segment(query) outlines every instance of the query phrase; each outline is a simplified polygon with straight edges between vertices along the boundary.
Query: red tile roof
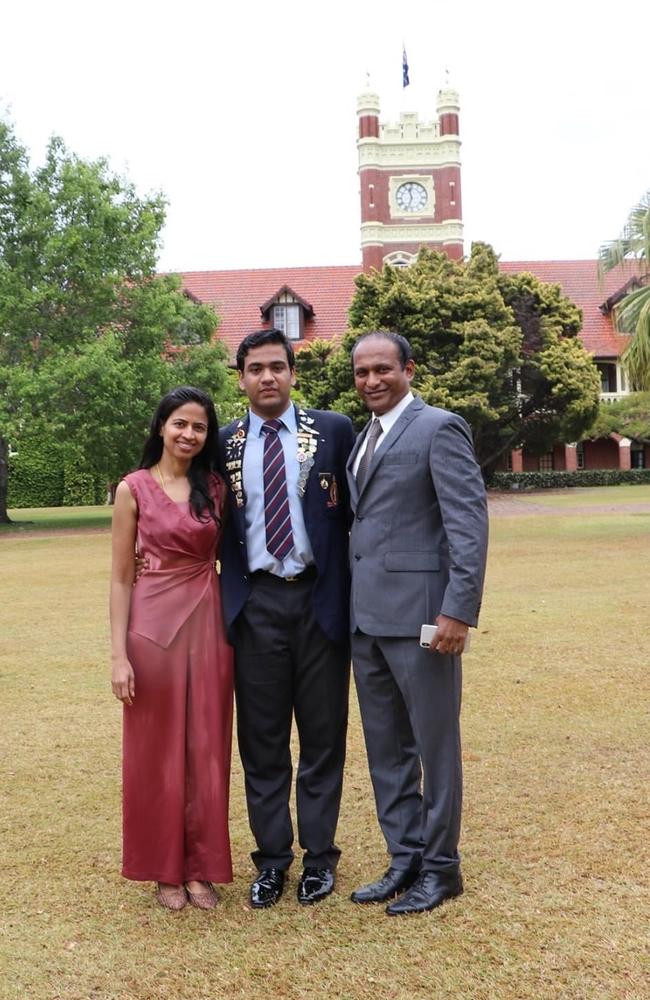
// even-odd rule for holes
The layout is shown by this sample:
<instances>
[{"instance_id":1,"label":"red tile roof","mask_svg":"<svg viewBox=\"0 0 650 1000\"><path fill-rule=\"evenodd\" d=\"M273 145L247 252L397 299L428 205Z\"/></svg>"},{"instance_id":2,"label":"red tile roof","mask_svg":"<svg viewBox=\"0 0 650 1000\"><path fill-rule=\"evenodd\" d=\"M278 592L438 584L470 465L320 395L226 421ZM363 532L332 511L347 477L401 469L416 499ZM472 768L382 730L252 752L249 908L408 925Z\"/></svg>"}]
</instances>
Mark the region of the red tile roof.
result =
<instances>
[{"instance_id":1,"label":"red tile roof","mask_svg":"<svg viewBox=\"0 0 650 1000\"><path fill-rule=\"evenodd\" d=\"M347 327L347 311L355 290L354 277L361 272L361 265L265 269L253 270L190 272L181 273L183 287L200 300L214 306L221 319L217 335L224 340L233 354L241 340L249 333L264 326L260 310L283 286L289 286L301 298L313 306L314 316L305 321L305 339L312 340L318 338L329 340L342 335Z\"/></svg>"},{"instance_id":2,"label":"red tile roof","mask_svg":"<svg viewBox=\"0 0 650 1000\"><path fill-rule=\"evenodd\" d=\"M631 264L616 268L605 275L603 281L599 281L597 260L578 260L574 261L533 261L499 262L500 269L506 273L529 272L544 282L560 284L564 294L583 310L583 327L580 335L586 349L597 357L618 357L627 344L629 338L618 334L614 329L611 315L604 315L599 308L607 299L637 273L636 266Z\"/></svg>"},{"instance_id":3,"label":"red tile roof","mask_svg":"<svg viewBox=\"0 0 650 1000\"><path fill-rule=\"evenodd\" d=\"M342 336L347 327L347 311L355 289L354 278L362 270L360 265L193 272L181 273L183 287L198 300L212 304L221 318L218 333L233 354L243 337L264 325L259 309L284 286L288 286L301 298L313 306L315 315L305 321L305 340L330 339ZM559 284L564 293L583 310L583 326L581 337L588 351L599 357L618 357L627 343L627 339L614 332L611 316L602 314L599 307L637 272L633 264L608 272L603 283L599 282L596 260L576 261L532 261L500 262L500 269L508 274L528 270L541 280Z\"/></svg>"},{"instance_id":4,"label":"red tile roof","mask_svg":"<svg viewBox=\"0 0 650 1000\"><path fill-rule=\"evenodd\" d=\"M265 303L260 308L261 315L264 319L268 319L268 314L273 304L281 302L285 294L291 296L294 301L302 306L305 313L310 319L314 314L313 306L296 293L295 291L285 284Z\"/></svg>"}]
</instances>

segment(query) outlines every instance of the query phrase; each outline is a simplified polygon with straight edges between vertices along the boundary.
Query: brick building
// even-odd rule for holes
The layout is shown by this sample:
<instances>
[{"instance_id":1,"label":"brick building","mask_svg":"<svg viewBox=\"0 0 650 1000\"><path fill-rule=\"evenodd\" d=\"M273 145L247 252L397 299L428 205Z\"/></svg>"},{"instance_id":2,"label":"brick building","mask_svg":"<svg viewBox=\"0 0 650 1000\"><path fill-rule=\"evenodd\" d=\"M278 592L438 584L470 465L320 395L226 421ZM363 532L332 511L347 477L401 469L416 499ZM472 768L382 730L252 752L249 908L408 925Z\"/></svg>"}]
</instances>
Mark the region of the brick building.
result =
<instances>
[{"instance_id":1,"label":"brick building","mask_svg":"<svg viewBox=\"0 0 650 1000\"><path fill-rule=\"evenodd\" d=\"M445 251L451 259L462 259L464 253L461 188L459 94L447 87L438 93L436 121L421 122L415 113L402 113L397 123L381 123L379 96L368 89L357 100L362 264L355 265L192 272L181 273L184 289L199 300L214 305L222 320L218 332L233 354L239 342L249 331L267 325L282 328L296 345L316 339L338 339L347 328L347 311L353 295L355 275L385 265L408 266L422 245ZM638 279L629 269L607 273L604 285L599 281L596 260L500 262L505 272L529 271L543 281L559 284L564 292L584 312L581 339L597 363L601 375L602 399L612 402L630 392L620 360L628 338L615 332L611 309ZM559 445L542 457L514 451L506 464L514 470L650 467L650 446L614 435L607 439Z\"/></svg>"}]
</instances>

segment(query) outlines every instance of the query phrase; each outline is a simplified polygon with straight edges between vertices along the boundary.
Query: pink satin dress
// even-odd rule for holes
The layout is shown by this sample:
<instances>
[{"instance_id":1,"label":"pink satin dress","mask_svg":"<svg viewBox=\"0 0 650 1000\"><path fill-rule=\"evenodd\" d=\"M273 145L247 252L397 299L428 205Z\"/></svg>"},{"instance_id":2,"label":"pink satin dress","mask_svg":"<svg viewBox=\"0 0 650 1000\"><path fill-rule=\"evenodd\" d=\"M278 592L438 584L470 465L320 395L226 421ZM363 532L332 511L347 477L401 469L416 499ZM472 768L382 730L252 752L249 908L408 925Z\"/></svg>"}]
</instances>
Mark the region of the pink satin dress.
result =
<instances>
[{"instance_id":1,"label":"pink satin dress","mask_svg":"<svg viewBox=\"0 0 650 1000\"><path fill-rule=\"evenodd\" d=\"M150 566L133 587L126 650L135 675L134 705L124 707L123 744L123 875L130 879L180 884L191 880L232 882L228 814L233 692L233 656L225 636L215 562L220 532L212 519L202 523L193 516L188 503L173 502L146 469L124 477L138 507L138 550L146 554ZM223 512L225 485L215 476L210 486L218 514Z\"/></svg>"}]
</instances>

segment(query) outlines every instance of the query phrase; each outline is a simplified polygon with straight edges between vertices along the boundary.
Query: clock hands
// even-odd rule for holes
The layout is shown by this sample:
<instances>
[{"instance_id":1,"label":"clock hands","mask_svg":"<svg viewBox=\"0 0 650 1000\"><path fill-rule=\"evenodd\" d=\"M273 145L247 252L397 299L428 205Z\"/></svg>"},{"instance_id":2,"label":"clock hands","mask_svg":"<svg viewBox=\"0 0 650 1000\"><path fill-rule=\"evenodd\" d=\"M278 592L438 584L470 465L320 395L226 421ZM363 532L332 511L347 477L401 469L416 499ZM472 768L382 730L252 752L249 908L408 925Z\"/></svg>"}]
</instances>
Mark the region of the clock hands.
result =
<instances>
[{"instance_id":1,"label":"clock hands","mask_svg":"<svg viewBox=\"0 0 650 1000\"><path fill-rule=\"evenodd\" d=\"M425 189L421 184L414 182L407 182L399 187L396 193L396 200L398 205L403 211L411 213L422 210L427 205L427 193Z\"/></svg>"}]
</instances>

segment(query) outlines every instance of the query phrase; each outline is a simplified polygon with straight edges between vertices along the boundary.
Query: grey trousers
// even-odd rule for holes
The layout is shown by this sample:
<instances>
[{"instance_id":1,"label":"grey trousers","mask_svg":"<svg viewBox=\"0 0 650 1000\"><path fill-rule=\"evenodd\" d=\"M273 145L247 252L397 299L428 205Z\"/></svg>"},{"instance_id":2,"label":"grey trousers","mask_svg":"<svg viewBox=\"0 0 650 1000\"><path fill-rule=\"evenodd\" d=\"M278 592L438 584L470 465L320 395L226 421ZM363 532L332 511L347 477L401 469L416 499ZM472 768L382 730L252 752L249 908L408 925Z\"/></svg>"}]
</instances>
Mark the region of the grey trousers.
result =
<instances>
[{"instance_id":1,"label":"grey trousers","mask_svg":"<svg viewBox=\"0 0 650 1000\"><path fill-rule=\"evenodd\" d=\"M357 632L352 635L352 658L378 818L394 868L454 872L459 866L458 846L462 801L462 767L459 722L462 678L460 657L433 653L420 647L417 638L376 637Z\"/></svg>"}]
</instances>

